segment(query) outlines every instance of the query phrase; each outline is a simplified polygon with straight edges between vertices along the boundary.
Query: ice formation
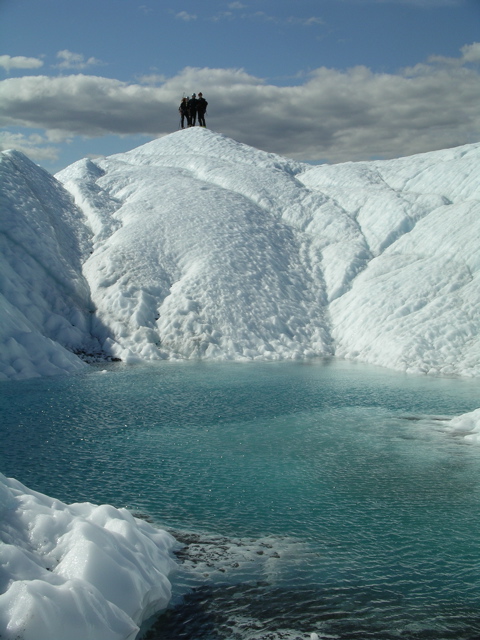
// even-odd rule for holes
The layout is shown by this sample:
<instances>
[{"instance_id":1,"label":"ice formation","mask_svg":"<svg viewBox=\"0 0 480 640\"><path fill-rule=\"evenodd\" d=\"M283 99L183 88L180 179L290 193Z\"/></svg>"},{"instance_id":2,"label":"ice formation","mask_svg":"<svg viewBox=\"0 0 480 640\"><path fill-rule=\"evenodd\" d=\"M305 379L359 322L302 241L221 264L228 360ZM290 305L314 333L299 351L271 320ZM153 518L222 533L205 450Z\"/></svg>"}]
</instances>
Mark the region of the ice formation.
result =
<instances>
[{"instance_id":1,"label":"ice formation","mask_svg":"<svg viewBox=\"0 0 480 640\"><path fill-rule=\"evenodd\" d=\"M470 444L476 444L480 443L480 409L475 409L477 410L457 416L445 423L446 428L454 435L463 437L466 442Z\"/></svg>"},{"instance_id":2,"label":"ice formation","mask_svg":"<svg viewBox=\"0 0 480 640\"><path fill-rule=\"evenodd\" d=\"M471 376L480 375L480 304L478 239L480 235L480 143L394 160L311 166L250 148L211 131L197 128L174 133L126 153L75 163L53 178L17 152L1 153L0 379L47 375L84 367L78 355L101 352L128 362L137 359L194 358L249 360L303 358L335 355L410 372Z\"/></svg>"},{"instance_id":3,"label":"ice formation","mask_svg":"<svg viewBox=\"0 0 480 640\"><path fill-rule=\"evenodd\" d=\"M134 640L142 621L167 606L170 598L169 574L174 565L169 553L175 541L169 534L135 518L125 509L82 503L68 505L27 488L17 481L0 475L0 636L8 640L62 640Z\"/></svg>"},{"instance_id":4,"label":"ice formation","mask_svg":"<svg viewBox=\"0 0 480 640\"><path fill-rule=\"evenodd\" d=\"M74 205L69 195L53 177L35 165L19 152L11 151L0 154L0 379L19 378L76 371L85 366L74 352L95 350L96 341L92 336L92 305L88 284L82 273L82 262L88 255L90 232L83 222L83 215Z\"/></svg>"}]
</instances>

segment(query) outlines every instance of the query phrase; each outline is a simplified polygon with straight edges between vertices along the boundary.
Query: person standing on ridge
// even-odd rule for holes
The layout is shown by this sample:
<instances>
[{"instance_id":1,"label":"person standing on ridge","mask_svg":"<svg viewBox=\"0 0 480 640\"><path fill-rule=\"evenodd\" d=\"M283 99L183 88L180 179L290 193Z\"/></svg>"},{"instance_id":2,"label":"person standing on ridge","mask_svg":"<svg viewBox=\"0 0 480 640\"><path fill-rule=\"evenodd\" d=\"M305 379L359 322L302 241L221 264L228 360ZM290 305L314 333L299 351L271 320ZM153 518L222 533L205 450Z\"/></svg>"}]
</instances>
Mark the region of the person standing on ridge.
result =
<instances>
[{"instance_id":1,"label":"person standing on ridge","mask_svg":"<svg viewBox=\"0 0 480 640\"><path fill-rule=\"evenodd\" d=\"M189 121L189 126L195 126L196 122L197 106L197 102L196 95L197 94L193 93L191 98L188 102L188 107L190 122Z\"/></svg>"},{"instance_id":2,"label":"person standing on ridge","mask_svg":"<svg viewBox=\"0 0 480 640\"><path fill-rule=\"evenodd\" d=\"M179 111L181 116L181 129L185 128L185 117L187 121L187 125L190 126L190 119L188 105L188 99L187 97L183 97L179 107Z\"/></svg>"},{"instance_id":3,"label":"person standing on ridge","mask_svg":"<svg viewBox=\"0 0 480 640\"><path fill-rule=\"evenodd\" d=\"M198 95L197 106L198 120L199 126L206 127L205 120L205 115L208 103L203 97L203 95L200 91Z\"/></svg>"}]
</instances>

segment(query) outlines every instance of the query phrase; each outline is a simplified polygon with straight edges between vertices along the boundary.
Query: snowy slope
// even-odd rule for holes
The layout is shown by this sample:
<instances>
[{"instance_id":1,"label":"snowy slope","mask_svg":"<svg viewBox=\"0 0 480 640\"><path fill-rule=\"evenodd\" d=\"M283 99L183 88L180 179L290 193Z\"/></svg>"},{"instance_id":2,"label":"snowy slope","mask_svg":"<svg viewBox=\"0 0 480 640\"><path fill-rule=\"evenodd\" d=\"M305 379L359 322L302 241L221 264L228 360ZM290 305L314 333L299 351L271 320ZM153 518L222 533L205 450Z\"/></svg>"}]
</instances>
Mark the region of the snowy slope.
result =
<instances>
[{"instance_id":1,"label":"snowy slope","mask_svg":"<svg viewBox=\"0 0 480 640\"><path fill-rule=\"evenodd\" d=\"M198 128L151 143L135 151L95 162L103 175L93 170L90 162L79 162L57 176L69 188L98 231L95 253L85 263L84 272L91 285L92 295L101 323L113 329L115 342L109 345L113 354L125 360L136 356L152 358L173 357L267 358L300 357L332 352L327 315L326 283L310 238L300 229L311 221L311 208L326 212L324 226L334 223L340 233L351 221L321 195L312 194L300 187L293 174L302 168L277 157L251 149ZM120 225L110 236L100 222L104 200L118 203L113 217Z\"/></svg>"},{"instance_id":2,"label":"snowy slope","mask_svg":"<svg viewBox=\"0 0 480 640\"><path fill-rule=\"evenodd\" d=\"M134 357L288 358L335 354L409 371L472 375L479 374L478 255L475 242L479 235L478 185L480 150L478 145L386 162L357 163L313 168L243 146L209 131L194 129L174 134L129 152L92 163L77 163L58 176L88 214L99 235L99 247L84 267L102 323L116 328L111 352L123 359ZM121 225L110 234L99 218L105 214L105 202L116 211L112 218Z\"/></svg>"},{"instance_id":3,"label":"snowy slope","mask_svg":"<svg viewBox=\"0 0 480 640\"><path fill-rule=\"evenodd\" d=\"M82 273L82 263L88 253L90 231L83 225L81 212L76 209L69 195L53 177L36 166L20 153L12 151L0 154L0 379L30 377L34 375L49 375L66 371L74 371L85 366L71 351L92 350L95 341L90 337L92 304L90 300L89 286Z\"/></svg>"},{"instance_id":4,"label":"snowy slope","mask_svg":"<svg viewBox=\"0 0 480 640\"><path fill-rule=\"evenodd\" d=\"M43 176L55 193L70 192L76 207L67 199L55 207L55 229L66 226L76 245L66 250L62 240L48 248L57 260L70 261L55 291L63 298L67 280L77 293L59 315L78 329L77 345L97 337L104 352L124 360L173 358L274 359L337 355L407 371L475 376L480 375L479 256L477 240L480 236L480 144L395 160L313 167L250 148L206 129L194 128L170 134L127 153L75 163L56 176L62 186ZM70 349L80 351L74 340L57 339L57 329L45 330L52 303L33 329ZM16 208L27 225L32 223L18 189L8 189L11 210ZM17 263L13 260L4 282L16 277ZM33 172L31 163L23 158L22 177ZM81 321L73 322L67 308L78 310ZM7 302L32 321L10 295ZM4 366L4 376L19 375L11 370ZM22 281L14 288L26 292ZM46 373L35 364L31 370ZM83 351L96 350L86 344Z\"/></svg>"},{"instance_id":5,"label":"snowy slope","mask_svg":"<svg viewBox=\"0 0 480 640\"><path fill-rule=\"evenodd\" d=\"M134 640L142 621L167 606L171 593L168 575L175 565L169 554L175 542L169 534L133 517L129 512L106 505L98 506L88 503L66 504L29 489L17 481L0 475L0 623L1 638L31 640Z\"/></svg>"},{"instance_id":6,"label":"snowy slope","mask_svg":"<svg viewBox=\"0 0 480 640\"><path fill-rule=\"evenodd\" d=\"M480 267L480 185L479 181L480 145L471 146L384 162L346 164L335 167L318 167L302 175L303 183L336 199L358 222L375 258L353 282L350 290L330 305L330 310L337 355L409 371L449 374L478 375L480 359L479 271Z\"/></svg>"}]
</instances>

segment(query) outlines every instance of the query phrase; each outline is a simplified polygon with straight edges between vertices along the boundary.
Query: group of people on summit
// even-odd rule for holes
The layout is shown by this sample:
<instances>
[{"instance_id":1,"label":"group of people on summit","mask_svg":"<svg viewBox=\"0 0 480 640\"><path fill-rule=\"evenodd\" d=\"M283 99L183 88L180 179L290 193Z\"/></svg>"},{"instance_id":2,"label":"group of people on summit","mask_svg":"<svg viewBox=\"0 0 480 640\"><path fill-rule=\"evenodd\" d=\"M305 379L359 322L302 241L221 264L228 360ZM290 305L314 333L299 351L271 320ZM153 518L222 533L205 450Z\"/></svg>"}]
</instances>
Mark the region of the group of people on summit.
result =
<instances>
[{"instance_id":1,"label":"group of people on summit","mask_svg":"<svg viewBox=\"0 0 480 640\"><path fill-rule=\"evenodd\" d=\"M197 115L198 117L198 125L206 128L205 118L208 102L203 98L203 94L199 91L198 98L194 92L191 98L187 97L182 98L179 109L181 120L180 124L182 129L185 128L185 120L188 127L196 126Z\"/></svg>"}]
</instances>

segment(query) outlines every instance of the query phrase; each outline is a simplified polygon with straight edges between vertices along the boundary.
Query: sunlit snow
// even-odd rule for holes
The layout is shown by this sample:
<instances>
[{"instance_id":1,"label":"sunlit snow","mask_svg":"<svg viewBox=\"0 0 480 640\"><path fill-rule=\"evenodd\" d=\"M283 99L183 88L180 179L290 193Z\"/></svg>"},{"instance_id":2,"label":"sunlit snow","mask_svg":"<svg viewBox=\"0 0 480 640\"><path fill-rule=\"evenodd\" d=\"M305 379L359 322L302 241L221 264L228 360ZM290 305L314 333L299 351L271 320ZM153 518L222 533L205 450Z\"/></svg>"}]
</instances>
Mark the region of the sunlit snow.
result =
<instances>
[{"instance_id":1,"label":"sunlit snow","mask_svg":"<svg viewBox=\"0 0 480 640\"><path fill-rule=\"evenodd\" d=\"M87 258L91 232L83 223L83 215L73 204L69 195L54 178L31 162L19 152L11 151L0 154L0 378L23 378L78 370L85 365L73 352L99 350L99 345L92 335L93 306L90 297L89 286L82 272L82 261Z\"/></svg>"},{"instance_id":2,"label":"sunlit snow","mask_svg":"<svg viewBox=\"0 0 480 640\"><path fill-rule=\"evenodd\" d=\"M169 553L175 541L169 534L135 518L126 510L83 503L68 505L27 488L14 479L8 479L0 473L0 557L2 568L0 575L0 628L2 637L26 640L49 640L66 638L74 640L130 640L136 637L141 621L167 606L170 598L170 584L167 576L174 565Z\"/></svg>"},{"instance_id":3,"label":"sunlit snow","mask_svg":"<svg viewBox=\"0 0 480 640\"><path fill-rule=\"evenodd\" d=\"M1 378L20 378L74 370L83 364L74 353L115 357L122 360L175 358L254 359L285 359L337 355L410 372L475 376L480 374L479 308L480 144L388 161L361 162L312 167L242 145L215 133L199 128L174 133L127 153L75 163L53 178L17 152L2 153L1 216Z\"/></svg>"},{"instance_id":4,"label":"sunlit snow","mask_svg":"<svg viewBox=\"0 0 480 640\"><path fill-rule=\"evenodd\" d=\"M447 429L455 435L464 438L465 441L471 444L476 444L480 443L480 409L455 417L445 423Z\"/></svg>"}]
</instances>

